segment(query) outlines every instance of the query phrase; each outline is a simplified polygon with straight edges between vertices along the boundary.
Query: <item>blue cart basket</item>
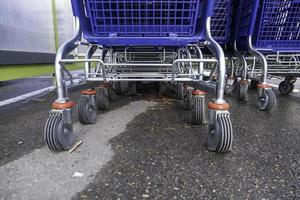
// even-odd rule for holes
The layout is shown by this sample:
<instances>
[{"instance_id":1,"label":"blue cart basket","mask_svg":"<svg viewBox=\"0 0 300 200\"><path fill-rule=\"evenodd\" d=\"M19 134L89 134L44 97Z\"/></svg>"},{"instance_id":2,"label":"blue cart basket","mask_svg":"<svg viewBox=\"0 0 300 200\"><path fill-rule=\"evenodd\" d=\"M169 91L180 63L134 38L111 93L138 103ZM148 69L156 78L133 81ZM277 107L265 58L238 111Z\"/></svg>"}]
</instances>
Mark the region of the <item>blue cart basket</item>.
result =
<instances>
[{"instance_id":1,"label":"blue cart basket","mask_svg":"<svg viewBox=\"0 0 300 200\"><path fill-rule=\"evenodd\" d=\"M241 47L246 45L247 37L252 36L252 44L254 48L263 50L276 52L277 51L300 51L300 0L240 0L239 10L237 18L239 18L237 26L238 27L237 40L237 44Z\"/></svg>"},{"instance_id":2,"label":"blue cart basket","mask_svg":"<svg viewBox=\"0 0 300 200\"><path fill-rule=\"evenodd\" d=\"M300 0L240 0L237 12L235 29L235 37L236 51L242 56L244 71L244 79L247 74L247 64L244 57L249 53L258 58L261 70L261 74L258 86L258 101L257 99L258 107L262 110L270 110L276 103L276 97L274 92L267 83L268 69L274 65L274 57L270 57L270 55L276 53L278 58L275 61L280 58L279 53L285 52L286 53L290 53L299 52L300 48ZM286 62L286 54L282 62ZM271 59L273 63L270 63L268 59ZM280 61L275 65L281 64Z\"/></svg>"},{"instance_id":3,"label":"blue cart basket","mask_svg":"<svg viewBox=\"0 0 300 200\"><path fill-rule=\"evenodd\" d=\"M218 43L223 44L221 45L226 44L229 40L230 35L231 31L231 21L233 5L233 0L215 0L215 3L211 20L211 33L213 37Z\"/></svg>"},{"instance_id":4,"label":"blue cart basket","mask_svg":"<svg viewBox=\"0 0 300 200\"><path fill-rule=\"evenodd\" d=\"M212 15L213 1L209 0L182 0L178 1L170 0L153 0L149 1L145 0L88 0L84 1L80 0L72 0L72 4L74 15L80 18L84 38L91 43L96 43L105 46L183 46L192 43L196 43L205 40L205 21L207 17Z\"/></svg>"}]
</instances>

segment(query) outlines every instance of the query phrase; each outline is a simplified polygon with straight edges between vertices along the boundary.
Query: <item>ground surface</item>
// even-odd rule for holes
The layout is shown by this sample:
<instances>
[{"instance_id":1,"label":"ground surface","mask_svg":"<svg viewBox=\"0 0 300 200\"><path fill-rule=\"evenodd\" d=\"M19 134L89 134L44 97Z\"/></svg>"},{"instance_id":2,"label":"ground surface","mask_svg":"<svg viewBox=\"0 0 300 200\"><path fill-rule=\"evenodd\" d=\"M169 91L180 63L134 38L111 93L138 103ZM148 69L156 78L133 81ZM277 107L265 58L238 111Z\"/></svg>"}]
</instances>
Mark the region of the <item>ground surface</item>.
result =
<instances>
[{"instance_id":1,"label":"ground surface","mask_svg":"<svg viewBox=\"0 0 300 200\"><path fill-rule=\"evenodd\" d=\"M110 110L99 112L97 124L89 126L82 126L75 120L75 129L83 143L74 153L52 153L44 145L42 138L43 127L49 112L49 106L55 97L55 92L33 100L0 107L0 166L0 199L153 199L296 199L300 198L299 176L300 172L300 116L300 94L294 94L287 96L278 95L278 103L276 108L270 112L261 112L255 109L255 91L250 91L250 98L248 104L237 103L234 97L227 95L227 101L232 104L231 113L234 131L234 142L232 152L227 154L218 154L207 152L205 146L207 126L190 126L188 112L183 110L181 103L173 99L172 94L158 99L152 85L143 86L143 94L132 98L126 95L120 96L118 101L112 102ZM88 86L75 87L70 92L72 99L78 99L78 90ZM75 172L79 172L82 177L73 177Z\"/></svg>"}]
</instances>

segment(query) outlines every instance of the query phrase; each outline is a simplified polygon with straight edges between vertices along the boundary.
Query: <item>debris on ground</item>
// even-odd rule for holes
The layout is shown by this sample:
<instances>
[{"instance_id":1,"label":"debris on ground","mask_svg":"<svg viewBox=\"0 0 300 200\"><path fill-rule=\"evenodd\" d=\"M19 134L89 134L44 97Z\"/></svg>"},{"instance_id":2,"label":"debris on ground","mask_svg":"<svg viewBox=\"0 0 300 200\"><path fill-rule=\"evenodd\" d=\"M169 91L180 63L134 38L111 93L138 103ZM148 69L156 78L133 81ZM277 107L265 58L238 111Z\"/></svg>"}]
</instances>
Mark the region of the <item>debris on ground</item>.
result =
<instances>
[{"instance_id":1,"label":"debris on ground","mask_svg":"<svg viewBox=\"0 0 300 200\"><path fill-rule=\"evenodd\" d=\"M83 142L81 141L77 141L74 145L69 151L69 153L71 153L77 149Z\"/></svg>"},{"instance_id":2,"label":"debris on ground","mask_svg":"<svg viewBox=\"0 0 300 200\"><path fill-rule=\"evenodd\" d=\"M83 173L79 172L76 172L71 176L75 178L79 178L83 177Z\"/></svg>"}]
</instances>

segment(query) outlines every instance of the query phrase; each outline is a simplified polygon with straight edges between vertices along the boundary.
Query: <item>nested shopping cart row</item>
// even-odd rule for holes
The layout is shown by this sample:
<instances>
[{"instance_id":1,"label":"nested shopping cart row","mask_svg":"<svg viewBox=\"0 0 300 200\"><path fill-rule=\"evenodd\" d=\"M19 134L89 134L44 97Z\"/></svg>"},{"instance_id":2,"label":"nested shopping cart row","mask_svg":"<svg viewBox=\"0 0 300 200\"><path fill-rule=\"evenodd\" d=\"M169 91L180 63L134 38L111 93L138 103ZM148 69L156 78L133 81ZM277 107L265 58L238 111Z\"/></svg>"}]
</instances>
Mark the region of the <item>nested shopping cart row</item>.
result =
<instances>
[{"instance_id":1,"label":"nested shopping cart row","mask_svg":"<svg viewBox=\"0 0 300 200\"><path fill-rule=\"evenodd\" d=\"M77 112L80 123L91 124L96 123L97 109L107 109L110 100L116 100L116 94L127 92L131 94L136 94L136 82L143 81L151 81L160 83L160 90L167 85L171 85L177 93L177 97L183 102L185 109L191 113L191 124L200 125L209 122L208 138L206 142L208 150L218 152L228 152L232 149L233 131L229 110L230 106L224 99L224 91L230 91L234 82L240 81L239 98L246 101L249 75L249 59L255 67L259 66L263 73L257 73L255 77L260 76L258 106L261 110L270 110L276 102L276 98L272 90L266 83L268 65L266 55L282 52L288 49L293 54L299 40L299 10L299 1L290 1L293 5L288 8L288 0L283 0L276 4L271 1L211 0L71 0L76 26L76 34L69 41L62 45L57 53L55 69L56 73L58 98L54 103L45 127L44 136L50 149L58 151L71 148L74 143L72 111L75 103L68 98L65 78L68 74L64 65L76 62L82 63L84 67L85 81L99 82L99 87L82 91L81 96L77 103ZM67 55L80 45L87 46L86 57L70 59ZM211 101L206 103L205 98L207 93L211 93L213 97ZM93 56L97 52L101 54L100 58ZM288 19L282 21L284 17Z\"/></svg>"}]
</instances>

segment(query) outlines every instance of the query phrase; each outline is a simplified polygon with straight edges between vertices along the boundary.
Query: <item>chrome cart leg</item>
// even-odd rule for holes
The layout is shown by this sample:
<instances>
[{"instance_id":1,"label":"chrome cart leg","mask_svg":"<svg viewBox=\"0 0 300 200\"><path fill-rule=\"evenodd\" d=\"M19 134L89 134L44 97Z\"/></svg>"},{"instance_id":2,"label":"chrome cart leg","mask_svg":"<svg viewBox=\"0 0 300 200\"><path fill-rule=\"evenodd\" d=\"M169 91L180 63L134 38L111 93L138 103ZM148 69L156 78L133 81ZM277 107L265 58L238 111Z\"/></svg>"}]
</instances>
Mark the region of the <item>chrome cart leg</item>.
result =
<instances>
[{"instance_id":1,"label":"chrome cart leg","mask_svg":"<svg viewBox=\"0 0 300 200\"><path fill-rule=\"evenodd\" d=\"M234 90L234 86L236 85L234 85L236 78L234 76L234 61L232 56L230 59L230 69L231 67L230 73L227 77L226 82L225 89L224 93L225 91L225 94L232 94Z\"/></svg>"},{"instance_id":2,"label":"chrome cart leg","mask_svg":"<svg viewBox=\"0 0 300 200\"><path fill-rule=\"evenodd\" d=\"M252 39L250 35L248 38L248 47L251 54L259 59L261 63L262 68L262 72L261 83L257 85L258 92L257 105L260 110L271 110L276 104L276 96L274 92L271 87L267 83L267 74L268 66L267 61L264 55L255 49L252 45Z\"/></svg>"},{"instance_id":3,"label":"chrome cart leg","mask_svg":"<svg viewBox=\"0 0 300 200\"><path fill-rule=\"evenodd\" d=\"M232 146L233 135L232 126L228 109L230 108L229 104L224 100L225 78L226 74L226 69L225 56L222 47L212 38L210 28L210 24L211 20L209 16L206 23L207 47L211 50L218 61L218 76L217 89L215 99L208 104L209 110L209 132L207 142L207 148L209 151L222 152L227 152L231 150Z\"/></svg>"},{"instance_id":4,"label":"chrome cart leg","mask_svg":"<svg viewBox=\"0 0 300 200\"><path fill-rule=\"evenodd\" d=\"M247 102L248 100L248 86L249 84L247 78L248 80L248 67L247 62L244 56L240 54L240 53L237 48L236 41L234 41L234 50L237 57L241 62L242 60L242 67L243 69L241 78L240 82L238 86L238 100L241 101Z\"/></svg>"},{"instance_id":5,"label":"chrome cart leg","mask_svg":"<svg viewBox=\"0 0 300 200\"><path fill-rule=\"evenodd\" d=\"M179 100L183 100L184 98L184 92L185 88L184 90L184 84L182 82L178 82L176 86L176 91L177 99Z\"/></svg>"},{"instance_id":6,"label":"chrome cart leg","mask_svg":"<svg viewBox=\"0 0 300 200\"><path fill-rule=\"evenodd\" d=\"M240 80L238 88L239 88L238 93L238 100L240 101L247 102L248 100L248 87L249 83L248 85L247 75L248 69L246 60L244 56L240 56L238 57L242 60L243 66L243 70L241 80Z\"/></svg>"},{"instance_id":7,"label":"chrome cart leg","mask_svg":"<svg viewBox=\"0 0 300 200\"><path fill-rule=\"evenodd\" d=\"M88 59L92 58L93 54L96 52L98 47L96 46L90 46L87 51L86 55L85 56L86 59ZM89 77L89 75L91 71L91 62L86 62L85 65L85 76L87 80Z\"/></svg>"},{"instance_id":8,"label":"chrome cart leg","mask_svg":"<svg viewBox=\"0 0 300 200\"><path fill-rule=\"evenodd\" d=\"M185 93L183 101L185 111L186 110L190 110L192 109L193 101L193 94L192 94L194 89L193 87L187 86L186 89L186 93Z\"/></svg>"},{"instance_id":9,"label":"chrome cart leg","mask_svg":"<svg viewBox=\"0 0 300 200\"><path fill-rule=\"evenodd\" d=\"M203 80L204 68L204 63L202 62L200 62L198 67L199 79L199 80ZM201 59L203 59L203 54L199 46L195 46L196 49L198 53L198 57Z\"/></svg>"},{"instance_id":10,"label":"chrome cart leg","mask_svg":"<svg viewBox=\"0 0 300 200\"><path fill-rule=\"evenodd\" d=\"M75 21L76 29L76 33L74 37L70 40L64 43L59 49L56 55L55 66L55 72L57 84L57 93L58 97L56 101L52 105L52 109L46 123L44 131L44 139L50 149L56 151L60 151L70 149L73 145L75 141L75 138L73 134L73 130L72 109L75 103L71 101L67 96L67 90L65 81L64 76L64 66L60 63L61 59L65 58L69 53L77 47L81 39L82 31L80 25L79 20L76 16Z\"/></svg>"}]
</instances>

